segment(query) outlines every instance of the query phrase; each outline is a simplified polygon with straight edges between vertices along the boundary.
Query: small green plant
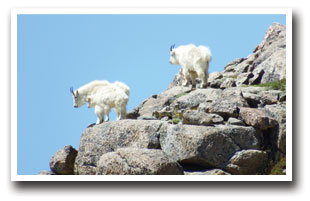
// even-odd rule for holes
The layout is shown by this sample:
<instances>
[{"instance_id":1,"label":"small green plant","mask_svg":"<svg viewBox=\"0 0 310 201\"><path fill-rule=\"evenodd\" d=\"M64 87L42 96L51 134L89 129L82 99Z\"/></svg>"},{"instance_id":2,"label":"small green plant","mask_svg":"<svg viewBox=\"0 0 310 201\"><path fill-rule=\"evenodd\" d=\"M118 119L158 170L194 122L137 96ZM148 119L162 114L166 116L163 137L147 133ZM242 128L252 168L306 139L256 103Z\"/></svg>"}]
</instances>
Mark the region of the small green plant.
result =
<instances>
[{"instance_id":1,"label":"small green plant","mask_svg":"<svg viewBox=\"0 0 310 201\"><path fill-rule=\"evenodd\" d=\"M166 104L166 105L170 105L171 104L177 99L185 95L186 95L192 91L190 90L188 91L186 91L176 95L170 98Z\"/></svg>"},{"instance_id":2,"label":"small green plant","mask_svg":"<svg viewBox=\"0 0 310 201\"><path fill-rule=\"evenodd\" d=\"M270 174L273 175L284 175L286 174L282 171L286 168L286 157L283 157L282 159L271 168Z\"/></svg>"},{"instance_id":3,"label":"small green plant","mask_svg":"<svg viewBox=\"0 0 310 201\"><path fill-rule=\"evenodd\" d=\"M286 79L281 79L283 80L276 81L274 82L264 83L256 85L256 86L265 87L276 90L286 91Z\"/></svg>"},{"instance_id":4,"label":"small green plant","mask_svg":"<svg viewBox=\"0 0 310 201\"><path fill-rule=\"evenodd\" d=\"M243 85L243 87L248 87L252 86L261 87L265 87L269 89L270 90L280 90L285 92L286 90L286 79L281 79L283 80L275 81L276 82L263 83L255 85Z\"/></svg>"},{"instance_id":5,"label":"small green plant","mask_svg":"<svg viewBox=\"0 0 310 201\"><path fill-rule=\"evenodd\" d=\"M181 93L175 96L175 100L176 99L180 97L188 94L188 92L185 92Z\"/></svg>"},{"instance_id":6,"label":"small green plant","mask_svg":"<svg viewBox=\"0 0 310 201\"><path fill-rule=\"evenodd\" d=\"M177 118L173 118L172 121L173 124L177 124L182 121L181 119Z\"/></svg>"}]
</instances>

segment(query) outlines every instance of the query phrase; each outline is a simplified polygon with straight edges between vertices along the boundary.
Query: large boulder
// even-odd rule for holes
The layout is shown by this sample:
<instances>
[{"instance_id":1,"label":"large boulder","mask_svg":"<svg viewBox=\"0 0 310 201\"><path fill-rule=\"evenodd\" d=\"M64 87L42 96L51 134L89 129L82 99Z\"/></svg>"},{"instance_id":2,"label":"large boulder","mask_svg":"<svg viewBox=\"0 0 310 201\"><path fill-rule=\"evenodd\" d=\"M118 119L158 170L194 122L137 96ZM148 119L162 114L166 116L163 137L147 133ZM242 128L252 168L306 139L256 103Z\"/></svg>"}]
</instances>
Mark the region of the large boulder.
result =
<instances>
[{"instance_id":1,"label":"large boulder","mask_svg":"<svg viewBox=\"0 0 310 201\"><path fill-rule=\"evenodd\" d=\"M190 164L202 166L207 168L214 167L219 168L223 167L226 161L234 155L234 153L242 149L251 148L260 148L260 137L252 127L232 126L227 126L221 125L213 127L207 126L181 125L168 125L161 128L160 141L161 148L168 156L182 164Z\"/></svg>"},{"instance_id":2,"label":"large boulder","mask_svg":"<svg viewBox=\"0 0 310 201\"><path fill-rule=\"evenodd\" d=\"M96 174L101 175L184 175L183 169L178 163L170 158L160 150L156 149L150 149L128 148L120 148L114 152L110 152L102 155L97 163Z\"/></svg>"},{"instance_id":3,"label":"large boulder","mask_svg":"<svg viewBox=\"0 0 310 201\"><path fill-rule=\"evenodd\" d=\"M275 135L273 139L273 142L277 144L276 145L277 149L283 153L286 153L286 104L276 104L272 105L266 105L263 110L264 110L264 112L272 118L273 118L277 121L279 126L278 127L275 133Z\"/></svg>"},{"instance_id":4,"label":"large boulder","mask_svg":"<svg viewBox=\"0 0 310 201\"><path fill-rule=\"evenodd\" d=\"M57 174L64 175L72 175L74 172L74 163L77 155L77 151L70 145L68 145L64 147L56 152L53 156L50 161L50 167L53 172Z\"/></svg>"},{"instance_id":5,"label":"large boulder","mask_svg":"<svg viewBox=\"0 0 310 201\"><path fill-rule=\"evenodd\" d=\"M269 117L266 113L261 110L253 108L249 108L241 107L239 113L239 118L241 118L247 125L252 126L258 129L262 130L266 130L271 128L275 128L277 125L277 121L274 119Z\"/></svg>"},{"instance_id":6,"label":"large boulder","mask_svg":"<svg viewBox=\"0 0 310 201\"><path fill-rule=\"evenodd\" d=\"M238 152L229 160L229 161L225 169L230 173L235 175L237 175L261 174L265 172L265 168L267 167L268 163L268 156L266 152L265 151L255 150L243 150Z\"/></svg>"},{"instance_id":7,"label":"large boulder","mask_svg":"<svg viewBox=\"0 0 310 201\"><path fill-rule=\"evenodd\" d=\"M199 104L201 103L205 103L209 102L210 103L220 98L222 94L222 90L220 89L213 89L210 88L206 89L197 89L188 94L187 94L176 99L171 105L172 108L179 109L191 109L198 108Z\"/></svg>"},{"instance_id":8,"label":"large boulder","mask_svg":"<svg viewBox=\"0 0 310 201\"><path fill-rule=\"evenodd\" d=\"M82 135L80 141L79 151L75 163L75 174L96 174L96 169L97 163L101 156L106 153L113 152L119 148L129 147L138 148L144 148L155 149L160 147L159 142L159 130L163 123L163 122L156 120L122 120L116 121L107 122L87 128Z\"/></svg>"}]
</instances>

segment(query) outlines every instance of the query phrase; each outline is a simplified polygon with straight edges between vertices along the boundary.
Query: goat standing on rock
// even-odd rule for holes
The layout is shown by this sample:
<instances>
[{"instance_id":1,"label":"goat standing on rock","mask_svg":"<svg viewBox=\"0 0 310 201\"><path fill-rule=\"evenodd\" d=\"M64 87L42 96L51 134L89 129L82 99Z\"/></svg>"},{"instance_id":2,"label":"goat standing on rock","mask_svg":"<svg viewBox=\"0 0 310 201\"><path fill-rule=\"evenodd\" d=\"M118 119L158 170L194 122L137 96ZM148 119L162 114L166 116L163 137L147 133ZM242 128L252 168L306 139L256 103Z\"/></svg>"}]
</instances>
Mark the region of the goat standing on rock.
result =
<instances>
[{"instance_id":1,"label":"goat standing on rock","mask_svg":"<svg viewBox=\"0 0 310 201\"><path fill-rule=\"evenodd\" d=\"M174 49L174 45L171 46L170 51L170 63L173 64L177 64L181 66L182 68L182 72L184 76L186 81L186 82L182 84L187 87L191 82L191 85L194 89L196 86L196 78L200 79L201 83L199 88L201 88L206 87L207 83L208 75L208 70L209 64L212 58L211 52L208 47L204 46L200 46L196 47L196 46L192 44L188 44L190 45L180 46Z\"/></svg>"},{"instance_id":2,"label":"goat standing on rock","mask_svg":"<svg viewBox=\"0 0 310 201\"><path fill-rule=\"evenodd\" d=\"M74 107L77 108L83 105L88 102L88 108L95 107L95 112L98 118L96 124L101 124L104 120L104 116L106 116L105 121L109 121L109 115L111 108L115 108L117 115L117 120L124 119L126 115L126 106L128 101L130 90L128 86L123 83L117 81L113 83L109 83L108 81L99 81L95 80L81 87L77 90L73 92L73 88L70 88L70 92L72 93L74 101Z\"/></svg>"}]
</instances>

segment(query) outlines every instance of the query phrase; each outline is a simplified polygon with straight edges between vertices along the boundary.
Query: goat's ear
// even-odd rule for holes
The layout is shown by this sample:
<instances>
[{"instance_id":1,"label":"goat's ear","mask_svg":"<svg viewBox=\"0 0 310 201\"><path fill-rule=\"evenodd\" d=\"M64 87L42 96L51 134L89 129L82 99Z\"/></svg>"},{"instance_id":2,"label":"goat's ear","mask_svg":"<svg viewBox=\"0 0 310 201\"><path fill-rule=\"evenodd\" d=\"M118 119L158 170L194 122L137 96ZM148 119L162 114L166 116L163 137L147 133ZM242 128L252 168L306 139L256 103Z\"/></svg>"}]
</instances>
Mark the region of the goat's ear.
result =
<instances>
[{"instance_id":1,"label":"goat's ear","mask_svg":"<svg viewBox=\"0 0 310 201\"><path fill-rule=\"evenodd\" d=\"M78 89L76 92L76 95L78 95Z\"/></svg>"}]
</instances>

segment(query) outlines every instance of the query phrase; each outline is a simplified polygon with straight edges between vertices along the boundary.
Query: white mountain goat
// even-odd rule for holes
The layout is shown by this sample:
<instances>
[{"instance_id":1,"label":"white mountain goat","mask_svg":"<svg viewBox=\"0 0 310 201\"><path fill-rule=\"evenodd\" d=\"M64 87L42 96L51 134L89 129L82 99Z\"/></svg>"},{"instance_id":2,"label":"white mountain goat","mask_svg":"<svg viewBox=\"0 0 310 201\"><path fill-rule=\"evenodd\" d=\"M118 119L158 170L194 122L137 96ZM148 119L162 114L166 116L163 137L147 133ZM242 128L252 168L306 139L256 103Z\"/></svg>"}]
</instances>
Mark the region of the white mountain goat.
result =
<instances>
[{"instance_id":1,"label":"white mountain goat","mask_svg":"<svg viewBox=\"0 0 310 201\"><path fill-rule=\"evenodd\" d=\"M126 106L128 101L128 97L129 97L125 92L125 91L117 86L110 85L105 87L100 90L95 94L91 96L88 96L88 108L95 107L95 114L96 112L98 118L96 124L101 124L104 120L104 116L107 116L106 117L105 121L109 121L109 115L111 108L114 108L117 115L117 120L124 119L126 116Z\"/></svg>"},{"instance_id":2,"label":"white mountain goat","mask_svg":"<svg viewBox=\"0 0 310 201\"><path fill-rule=\"evenodd\" d=\"M128 101L130 90L128 86L123 83L117 81L113 83L108 83L110 82L104 80L102 81L95 80L85 85L74 91L71 86L70 91L73 96L74 107L77 108L83 106L87 102L89 102L89 107L95 107L95 112L98 117L96 125L102 123L105 115L106 115L106 121L110 120L109 119L109 113L111 108L115 108L117 115L117 120L125 118L126 112L126 106Z\"/></svg>"},{"instance_id":3,"label":"white mountain goat","mask_svg":"<svg viewBox=\"0 0 310 201\"><path fill-rule=\"evenodd\" d=\"M208 78L208 70L209 64L212 58L211 52L209 48L205 46L198 46L198 47L192 44L188 44L190 45L180 46L176 48L175 49L173 44L170 48L170 63L173 64L177 64L181 66L182 68L182 72L184 76L186 81L183 85L188 86L191 82L192 86L192 87L196 87L196 80L197 76L201 81L200 88L206 87Z\"/></svg>"}]
</instances>

